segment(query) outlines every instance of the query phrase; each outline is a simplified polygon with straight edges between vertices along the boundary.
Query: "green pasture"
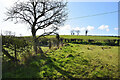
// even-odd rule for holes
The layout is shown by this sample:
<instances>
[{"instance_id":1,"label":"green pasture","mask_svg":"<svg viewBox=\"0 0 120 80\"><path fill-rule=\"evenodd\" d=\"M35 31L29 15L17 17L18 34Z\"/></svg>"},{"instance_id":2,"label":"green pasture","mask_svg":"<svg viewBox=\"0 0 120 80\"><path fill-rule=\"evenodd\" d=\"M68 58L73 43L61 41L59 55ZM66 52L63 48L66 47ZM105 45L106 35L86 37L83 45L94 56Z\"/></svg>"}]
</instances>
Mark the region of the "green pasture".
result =
<instances>
[{"instance_id":1,"label":"green pasture","mask_svg":"<svg viewBox=\"0 0 120 80\"><path fill-rule=\"evenodd\" d=\"M49 50L48 47L42 47L45 53L47 50L48 52L41 56L40 54L28 56L24 62L25 63L20 63L16 65L15 66L13 62L7 62L3 63L3 72L2 77L5 78L102 78L117 78L119 77L118 70L118 46L100 46L92 45L74 44L70 43L65 45L62 47L56 50L56 49ZM33 53L31 52L30 52L31 54Z\"/></svg>"},{"instance_id":2,"label":"green pasture","mask_svg":"<svg viewBox=\"0 0 120 80\"><path fill-rule=\"evenodd\" d=\"M61 39L62 38L75 39L101 39L99 40L108 39L118 39L118 37L106 36L83 36L79 35L81 36L75 35L60 35Z\"/></svg>"},{"instance_id":3,"label":"green pasture","mask_svg":"<svg viewBox=\"0 0 120 80\"><path fill-rule=\"evenodd\" d=\"M88 39L101 40L114 39L120 39L118 37L112 36L93 36L87 35L89 36L79 35L60 35L60 38L73 39ZM54 35L49 35L47 36L44 37L51 39L49 38L56 38L56 36ZM24 38L32 38L32 36L24 36Z\"/></svg>"}]
</instances>

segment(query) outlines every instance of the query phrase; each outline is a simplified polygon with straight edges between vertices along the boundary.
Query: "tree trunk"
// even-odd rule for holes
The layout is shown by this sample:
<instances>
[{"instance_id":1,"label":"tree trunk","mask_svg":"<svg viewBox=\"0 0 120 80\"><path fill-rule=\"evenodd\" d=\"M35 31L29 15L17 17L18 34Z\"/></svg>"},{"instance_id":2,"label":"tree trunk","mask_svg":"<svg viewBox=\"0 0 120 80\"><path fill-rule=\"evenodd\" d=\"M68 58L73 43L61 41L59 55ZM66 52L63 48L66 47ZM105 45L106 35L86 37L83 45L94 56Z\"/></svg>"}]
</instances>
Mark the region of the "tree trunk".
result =
<instances>
[{"instance_id":1,"label":"tree trunk","mask_svg":"<svg viewBox=\"0 0 120 80\"><path fill-rule=\"evenodd\" d=\"M59 42L60 42L58 38L57 43L57 47L59 50Z\"/></svg>"},{"instance_id":2,"label":"tree trunk","mask_svg":"<svg viewBox=\"0 0 120 80\"><path fill-rule=\"evenodd\" d=\"M33 47L36 55L38 52L37 46L38 42L37 44L38 40L37 42L38 39L36 37L36 33L35 26L32 26L32 30L30 31L32 31L33 41ZM39 47L40 53L43 53L42 49Z\"/></svg>"},{"instance_id":3,"label":"tree trunk","mask_svg":"<svg viewBox=\"0 0 120 80\"><path fill-rule=\"evenodd\" d=\"M56 34L57 43L57 47L59 50L59 44L60 40L59 42L60 37L59 34Z\"/></svg>"},{"instance_id":4,"label":"tree trunk","mask_svg":"<svg viewBox=\"0 0 120 80\"><path fill-rule=\"evenodd\" d=\"M52 45L50 39L49 42L49 49L51 49Z\"/></svg>"},{"instance_id":5,"label":"tree trunk","mask_svg":"<svg viewBox=\"0 0 120 80\"><path fill-rule=\"evenodd\" d=\"M35 36L33 36L34 41L33 46L34 50L37 55L38 52L38 45L37 47L38 42L36 38L36 34ZM39 49L39 50L42 55L43 52L41 48L40 46Z\"/></svg>"},{"instance_id":6,"label":"tree trunk","mask_svg":"<svg viewBox=\"0 0 120 80\"><path fill-rule=\"evenodd\" d=\"M33 47L36 54L37 54L37 43L36 40L37 42L36 37L37 36L33 36L33 41L34 39L33 43Z\"/></svg>"}]
</instances>

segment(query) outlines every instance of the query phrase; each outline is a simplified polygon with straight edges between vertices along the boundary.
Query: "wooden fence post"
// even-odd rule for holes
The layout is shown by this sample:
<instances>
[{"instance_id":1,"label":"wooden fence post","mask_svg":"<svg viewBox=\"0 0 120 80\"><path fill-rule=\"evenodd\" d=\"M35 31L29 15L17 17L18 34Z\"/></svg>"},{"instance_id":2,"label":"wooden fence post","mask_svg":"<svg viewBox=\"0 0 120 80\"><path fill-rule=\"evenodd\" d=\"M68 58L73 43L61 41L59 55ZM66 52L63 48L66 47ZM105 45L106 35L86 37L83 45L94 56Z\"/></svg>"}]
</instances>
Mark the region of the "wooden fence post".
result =
<instances>
[{"instance_id":1,"label":"wooden fence post","mask_svg":"<svg viewBox=\"0 0 120 80\"><path fill-rule=\"evenodd\" d=\"M52 45L51 46L51 41L49 39L49 49L51 49Z\"/></svg>"},{"instance_id":2,"label":"wooden fence post","mask_svg":"<svg viewBox=\"0 0 120 80\"><path fill-rule=\"evenodd\" d=\"M61 37L60 42L60 43L63 48L63 39Z\"/></svg>"}]
</instances>

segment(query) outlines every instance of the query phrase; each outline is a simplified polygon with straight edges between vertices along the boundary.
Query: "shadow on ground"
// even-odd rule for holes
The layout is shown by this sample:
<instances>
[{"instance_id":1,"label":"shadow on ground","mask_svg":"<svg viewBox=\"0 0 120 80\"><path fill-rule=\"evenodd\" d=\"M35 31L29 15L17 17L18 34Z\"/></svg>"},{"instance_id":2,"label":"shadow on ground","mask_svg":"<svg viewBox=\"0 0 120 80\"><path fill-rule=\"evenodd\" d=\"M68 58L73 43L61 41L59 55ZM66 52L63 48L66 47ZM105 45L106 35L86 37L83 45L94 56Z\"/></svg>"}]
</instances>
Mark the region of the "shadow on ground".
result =
<instances>
[{"instance_id":1,"label":"shadow on ground","mask_svg":"<svg viewBox=\"0 0 120 80\"><path fill-rule=\"evenodd\" d=\"M46 78L44 77L51 78L70 78L70 79L74 77L72 77L73 73L70 72L62 69L62 67L61 67L57 64L55 62L53 58L49 57L46 55L42 55L42 57L41 57L37 55L38 56L32 56L27 59L24 64L20 64L14 65L16 64L10 61L8 62L3 62L2 69L3 67L2 74L3 74L2 77L5 78Z\"/></svg>"}]
</instances>

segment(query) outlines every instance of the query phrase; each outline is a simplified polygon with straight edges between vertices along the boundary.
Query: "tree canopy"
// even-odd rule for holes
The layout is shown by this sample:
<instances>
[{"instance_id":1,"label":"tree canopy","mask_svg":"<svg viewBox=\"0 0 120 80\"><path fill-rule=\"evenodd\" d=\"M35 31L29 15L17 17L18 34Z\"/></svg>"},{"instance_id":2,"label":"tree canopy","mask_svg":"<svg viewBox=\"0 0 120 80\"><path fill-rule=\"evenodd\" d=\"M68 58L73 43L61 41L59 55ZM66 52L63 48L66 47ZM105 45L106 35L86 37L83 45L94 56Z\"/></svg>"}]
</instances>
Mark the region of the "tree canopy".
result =
<instances>
[{"instance_id":1,"label":"tree canopy","mask_svg":"<svg viewBox=\"0 0 120 80\"><path fill-rule=\"evenodd\" d=\"M52 29L51 33L52 32L58 29L58 27L62 24L63 24L66 19L67 15L67 12L65 11L67 3L62 1L57 1L41 0L43 1L39 0L30 0L26 2L16 2L13 7L12 7L9 9L8 10L6 16L7 14L7 19L5 20L9 20L9 19L13 21L14 19L15 23L16 23L20 22L29 24L30 26L31 31L34 36L36 32L36 31L40 29L43 29L49 27L51 28L48 28L50 32L50 29ZM44 33L44 35L46 34L47 36L47 33Z\"/></svg>"}]
</instances>

